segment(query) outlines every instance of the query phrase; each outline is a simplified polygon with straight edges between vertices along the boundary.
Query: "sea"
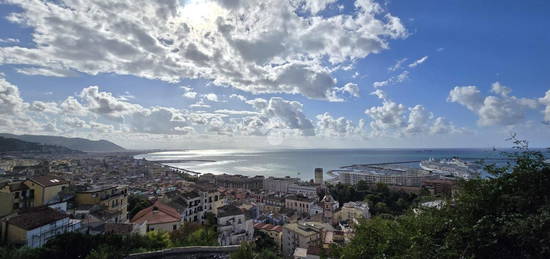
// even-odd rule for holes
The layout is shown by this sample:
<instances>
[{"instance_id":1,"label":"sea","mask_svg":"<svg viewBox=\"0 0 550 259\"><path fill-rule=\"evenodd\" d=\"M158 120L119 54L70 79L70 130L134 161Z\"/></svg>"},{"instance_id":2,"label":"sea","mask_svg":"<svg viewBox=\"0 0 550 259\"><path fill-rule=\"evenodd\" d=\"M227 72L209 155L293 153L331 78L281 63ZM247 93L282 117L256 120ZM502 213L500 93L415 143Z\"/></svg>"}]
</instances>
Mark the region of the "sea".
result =
<instances>
[{"instance_id":1,"label":"sea","mask_svg":"<svg viewBox=\"0 0 550 259\"><path fill-rule=\"evenodd\" d=\"M511 152L513 149L502 149L498 150L488 149L293 149L271 150L218 149L204 149L200 150L190 150L157 152L138 155L134 158L160 162L170 160L178 163L163 163L171 166L201 173L224 174L237 174L249 176L257 176L255 175L282 177L287 176L300 178L305 181L313 178L315 168L323 168L325 172L346 166L358 164L394 163L400 166L419 167L419 161L431 158L435 159L456 157L466 160L477 160L482 159L488 164L501 164L506 162L503 158L507 157L503 152ZM549 150L541 150L548 159L550 155Z\"/></svg>"}]
</instances>

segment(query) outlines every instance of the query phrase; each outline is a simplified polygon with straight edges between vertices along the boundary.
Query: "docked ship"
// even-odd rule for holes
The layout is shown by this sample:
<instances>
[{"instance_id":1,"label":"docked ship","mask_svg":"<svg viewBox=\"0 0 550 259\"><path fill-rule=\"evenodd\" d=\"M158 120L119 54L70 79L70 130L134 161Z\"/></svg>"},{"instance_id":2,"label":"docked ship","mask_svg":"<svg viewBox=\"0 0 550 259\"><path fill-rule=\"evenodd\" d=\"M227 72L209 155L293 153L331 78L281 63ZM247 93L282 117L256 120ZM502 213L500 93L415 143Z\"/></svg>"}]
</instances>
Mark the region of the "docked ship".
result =
<instances>
[{"instance_id":1,"label":"docked ship","mask_svg":"<svg viewBox=\"0 0 550 259\"><path fill-rule=\"evenodd\" d=\"M467 179L475 178L479 177L482 169L480 164L473 163L469 163L465 161L461 160L457 158L447 159L440 159L438 160L431 158L430 159L421 161L419 165L422 169L430 171L434 173L445 175L450 175L456 177Z\"/></svg>"}]
</instances>

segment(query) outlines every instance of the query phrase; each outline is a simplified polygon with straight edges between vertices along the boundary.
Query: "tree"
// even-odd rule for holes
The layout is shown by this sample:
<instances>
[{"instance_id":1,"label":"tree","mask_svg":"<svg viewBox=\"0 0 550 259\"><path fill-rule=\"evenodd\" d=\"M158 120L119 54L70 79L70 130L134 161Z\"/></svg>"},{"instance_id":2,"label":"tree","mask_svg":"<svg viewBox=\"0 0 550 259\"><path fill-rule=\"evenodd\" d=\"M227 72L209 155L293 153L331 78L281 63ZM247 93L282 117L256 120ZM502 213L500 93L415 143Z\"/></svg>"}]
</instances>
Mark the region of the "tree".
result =
<instances>
[{"instance_id":1,"label":"tree","mask_svg":"<svg viewBox=\"0 0 550 259\"><path fill-rule=\"evenodd\" d=\"M135 213L136 214L143 209L144 209L152 205L152 203L145 197L141 195L129 195L128 198L128 205L127 209L128 211L128 215L130 219L134 217Z\"/></svg>"},{"instance_id":2,"label":"tree","mask_svg":"<svg viewBox=\"0 0 550 259\"><path fill-rule=\"evenodd\" d=\"M403 215L391 218L375 217L373 219L361 222L356 228L355 236L349 244L332 250L333 256L341 258L550 258L550 187L550 167L543 163L544 156L539 152L529 150L525 142L514 142L518 147L516 151L509 155L515 159L515 163L504 167L490 166L486 168L495 177L483 179L475 179L459 182L458 193L454 200L448 199L445 206L440 209L423 208L414 212L409 210Z\"/></svg>"}]
</instances>

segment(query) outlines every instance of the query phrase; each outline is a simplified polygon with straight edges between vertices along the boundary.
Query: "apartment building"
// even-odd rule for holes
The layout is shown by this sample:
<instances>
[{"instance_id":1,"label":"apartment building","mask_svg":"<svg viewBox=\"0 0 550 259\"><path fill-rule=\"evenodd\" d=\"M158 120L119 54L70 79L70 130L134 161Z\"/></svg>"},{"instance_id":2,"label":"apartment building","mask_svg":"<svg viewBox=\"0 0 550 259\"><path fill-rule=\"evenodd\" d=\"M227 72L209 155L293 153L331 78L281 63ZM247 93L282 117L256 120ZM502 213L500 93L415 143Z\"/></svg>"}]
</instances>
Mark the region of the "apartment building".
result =
<instances>
[{"instance_id":1,"label":"apartment building","mask_svg":"<svg viewBox=\"0 0 550 259\"><path fill-rule=\"evenodd\" d=\"M310 213L310 209L313 205L315 201L315 200L312 199L301 195L290 195L285 198L285 207L288 209L296 210L299 214L308 214Z\"/></svg>"},{"instance_id":2,"label":"apartment building","mask_svg":"<svg viewBox=\"0 0 550 259\"><path fill-rule=\"evenodd\" d=\"M244 241L252 241L254 238L254 232L253 221L251 218L247 218L245 214L242 210L237 207L233 205L226 205L219 208L217 217L218 233L218 240L219 244L223 246L230 245L237 245Z\"/></svg>"},{"instance_id":3,"label":"apartment building","mask_svg":"<svg viewBox=\"0 0 550 259\"><path fill-rule=\"evenodd\" d=\"M69 182L68 182L61 178L53 176L34 176L25 181L24 184L30 189L34 192L34 206L40 206L48 204L50 201L54 200L59 193L69 187Z\"/></svg>"},{"instance_id":4,"label":"apartment building","mask_svg":"<svg viewBox=\"0 0 550 259\"><path fill-rule=\"evenodd\" d=\"M334 228L328 224L316 222L305 222L303 223L295 223L285 224L283 227L282 252L285 257L291 257L296 249L297 248L320 248L323 244L325 238L329 232L334 232Z\"/></svg>"},{"instance_id":5,"label":"apartment building","mask_svg":"<svg viewBox=\"0 0 550 259\"><path fill-rule=\"evenodd\" d=\"M13 182L6 182L0 183L0 217L10 214L15 211L19 209L23 209L30 208L34 206L34 190L29 188L24 183L24 181L17 181Z\"/></svg>"},{"instance_id":6,"label":"apartment building","mask_svg":"<svg viewBox=\"0 0 550 259\"><path fill-rule=\"evenodd\" d=\"M104 211L110 214L108 222L112 221L116 223L123 223L128 221L127 211L128 199L128 188L124 185L104 185L102 186L80 186L76 192L75 199L77 206L88 205L98 205L102 207Z\"/></svg>"},{"instance_id":7,"label":"apartment building","mask_svg":"<svg viewBox=\"0 0 550 259\"><path fill-rule=\"evenodd\" d=\"M162 199L163 202L175 208L181 216L184 222L194 222L204 224L206 219L206 213L213 213L215 216L218 212L218 208L224 205L224 200L218 191L211 189L201 189L203 190L183 191L174 191L166 193Z\"/></svg>"}]
</instances>

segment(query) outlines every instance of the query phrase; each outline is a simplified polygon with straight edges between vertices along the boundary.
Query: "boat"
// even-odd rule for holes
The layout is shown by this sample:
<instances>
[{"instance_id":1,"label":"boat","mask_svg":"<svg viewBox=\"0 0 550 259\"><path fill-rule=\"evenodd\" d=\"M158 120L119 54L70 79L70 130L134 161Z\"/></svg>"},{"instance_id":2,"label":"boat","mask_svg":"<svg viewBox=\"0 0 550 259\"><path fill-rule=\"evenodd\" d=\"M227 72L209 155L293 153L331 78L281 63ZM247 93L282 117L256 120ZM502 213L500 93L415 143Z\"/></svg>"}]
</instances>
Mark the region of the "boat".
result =
<instances>
[{"instance_id":1,"label":"boat","mask_svg":"<svg viewBox=\"0 0 550 259\"><path fill-rule=\"evenodd\" d=\"M469 163L465 161L455 157L450 159L439 159L437 160L433 158L426 160L420 161L419 166L423 169L429 171L433 173L444 175L450 175L456 177L467 179L470 179L479 177L481 173L481 165L473 163Z\"/></svg>"}]
</instances>

